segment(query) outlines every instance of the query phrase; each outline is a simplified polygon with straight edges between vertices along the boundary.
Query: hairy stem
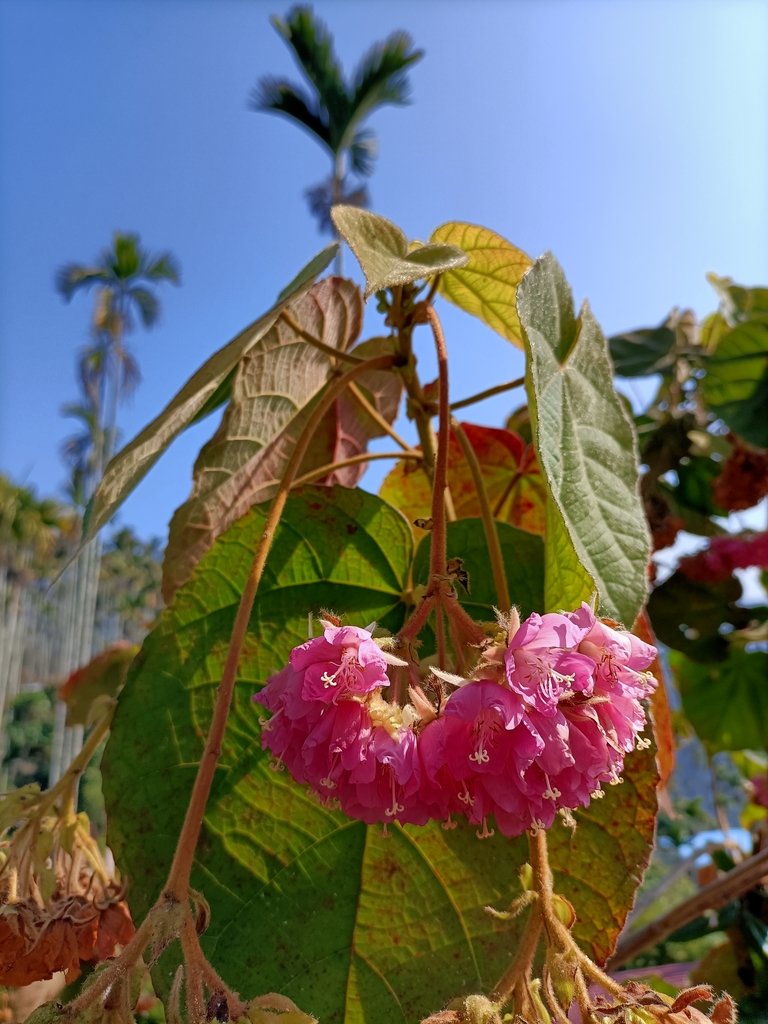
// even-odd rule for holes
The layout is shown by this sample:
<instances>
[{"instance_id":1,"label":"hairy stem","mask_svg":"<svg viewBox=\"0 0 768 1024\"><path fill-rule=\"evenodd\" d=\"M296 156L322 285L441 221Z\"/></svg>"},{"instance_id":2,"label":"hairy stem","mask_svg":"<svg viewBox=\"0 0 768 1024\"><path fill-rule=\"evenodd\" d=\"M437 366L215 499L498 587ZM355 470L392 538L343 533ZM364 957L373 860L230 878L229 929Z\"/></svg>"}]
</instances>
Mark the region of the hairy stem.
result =
<instances>
[{"instance_id":1,"label":"hairy stem","mask_svg":"<svg viewBox=\"0 0 768 1024\"><path fill-rule=\"evenodd\" d=\"M505 383L498 385L492 387L461 400L451 403L450 409L454 411L474 404L501 393L523 386L525 382L525 378L521 377Z\"/></svg>"},{"instance_id":2,"label":"hairy stem","mask_svg":"<svg viewBox=\"0 0 768 1024\"><path fill-rule=\"evenodd\" d=\"M292 485L311 439L324 415L352 380L372 369L385 369L392 366L395 357L384 355L354 366L329 386L308 419L284 472L280 487L271 504L265 525L237 611L209 731L164 892L181 902L188 898L190 873L205 810L219 757L235 684L237 670L256 594L277 527Z\"/></svg>"},{"instance_id":3,"label":"hairy stem","mask_svg":"<svg viewBox=\"0 0 768 1024\"><path fill-rule=\"evenodd\" d=\"M435 612L435 628L437 655L438 666L444 670L447 665L447 656L446 635L444 611L440 602L438 601Z\"/></svg>"},{"instance_id":4,"label":"hairy stem","mask_svg":"<svg viewBox=\"0 0 768 1024\"><path fill-rule=\"evenodd\" d=\"M365 362L364 357L330 346L301 327L286 310L282 310L279 317L296 335L316 349L332 357L356 364L361 364Z\"/></svg>"},{"instance_id":5,"label":"hairy stem","mask_svg":"<svg viewBox=\"0 0 768 1024\"><path fill-rule=\"evenodd\" d=\"M447 485L447 468L450 422L448 372L448 359L444 336L438 315L432 306L428 306L425 311L433 333L437 353L439 388L438 414L439 420L437 449L434 467L430 564L430 574L432 578L445 574L447 557L446 550L446 529L445 496Z\"/></svg>"},{"instance_id":6,"label":"hairy stem","mask_svg":"<svg viewBox=\"0 0 768 1024\"><path fill-rule=\"evenodd\" d=\"M407 453L422 459L422 453L418 452L399 435L390 424L367 399L359 387L354 383L349 385L349 392L363 410L380 428L384 433L388 435Z\"/></svg>"},{"instance_id":7,"label":"hairy stem","mask_svg":"<svg viewBox=\"0 0 768 1024\"><path fill-rule=\"evenodd\" d=\"M422 456L420 452L409 452L363 453L341 460L333 461L296 479L293 484L294 488L311 483L328 475L338 469L371 461L384 459L422 461Z\"/></svg>"},{"instance_id":8,"label":"hairy stem","mask_svg":"<svg viewBox=\"0 0 768 1024\"><path fill-rule=\"evenodd\" d=\"M135 966L149 942L156 923L152 911L148 915L136 931L129 942L124 948L118 959L111 962L99 975L92 984L88 985L66 1008L71 1019L77 1021L80 1015L95 1004L119 979L123 977Z\"/></svg>"},{"instance_id":9,"label":"hairy stem","mask_svg":"<svg viewBox=\"0 0 768 1024\"><path fill-rule=\"evenodd\" d=\"M559 918L554 903L554 892L552 872L549 864L546 831L538 828L534 833L529 834L529 843L533 881L533 888L538 894L544 926L548 936L548 944L558 946L577 962L586 976L592 981L601 986L617 998L626 999L626 993L622 986L607 975L577 945L570 931Z\"/></svg>"},{"instance_id":10,"label":"hairy stem","mask_svg":"<svg viewBox=\"0 0 768 1024\"><path fill-rule=\"evenodd\" d=\"M509 967L495 985L490 997L502 1009L510 999L516 987L530 969L538 946L543 927L543 921L538 908L534 907L531 915L523 931L516 955Z\"/></svg>"},{"instance_id":11,"label":"hairy stem","mask_svg":"<svg viewBox=\"0 0 768 1024\"><path fill-rule=\"evenodd\" d=\"M482 469L476 454L461 424L452 417L451 425L469 467L479 504L497 597L498 607L503 611L509 611L511 604L506 579L503 557L496 524L482 473Z\"/></svg>"},{"instance_id":12,"label":"hairy stem","mask_svg":"<svg viewBox=\"0 0 768 1024\"><path fill-rule=\"evenodd\" d=\"M188 1021L193 1022L203 1021L205 1017L205 1005L203 981L198 954L199 948L192 937L196 937L195 926L191 916L187 915L182 923L180 937L185 962L187 1015Z\"/></svg>"}]
</instances>

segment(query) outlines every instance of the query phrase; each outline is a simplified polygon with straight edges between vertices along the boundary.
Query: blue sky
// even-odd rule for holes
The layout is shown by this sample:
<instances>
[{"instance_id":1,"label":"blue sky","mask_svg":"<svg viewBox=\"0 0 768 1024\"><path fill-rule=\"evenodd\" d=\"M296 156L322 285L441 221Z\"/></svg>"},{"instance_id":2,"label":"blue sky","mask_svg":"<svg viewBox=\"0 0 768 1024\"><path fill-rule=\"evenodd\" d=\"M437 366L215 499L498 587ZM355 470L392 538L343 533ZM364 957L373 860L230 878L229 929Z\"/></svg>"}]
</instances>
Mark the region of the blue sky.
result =
<instances>
[{"instance_id":1,"label":"blue sky","mask_svg":"<svg viewBox=\"0 0 768 1024\"><path fill-rule=\"evenodd\" d=\"M493 228L533 255L551 248L563 264L579 300L587 296L607 332L659 322L675 304L706 313L715 304L704 274L712 270L751 285L768 281L768 3L742 0L320 0L313 6L333 31L339 55L349 69L375 39L405 28L427 55L411 74L413 105L382 110L372 121L382 151L372 184L373 207L419 239L447 220L466 220ZM156 413L201 361L265 309L301 265L324 244L308 214L302 190L327 174L326 153L284 119L250 113L245 101L258 76L269 73L296 75L287 50L267 20L289 5L244 0L2 0L0 18L0 470L51 495L66 478L58 447L72 426L59 415L62 403L76 399L75 356L86 339L90 304L85 296L66 307L52 288L55 269L65 261L90 261L116 229L138 231L147 248L174 250L183 267L183 287L164 290L162 324L132 339L145 379L120 420L126 440ZM171 512L188 495L194 454L215 427L209 421L179 440L126 505L120 517L146 534L163 534ZM456 398L519 374L520 354L458 311L444 311ZM500 423L514 401L502 396L478 409L477 422Z\"/></svg>"}]
</instances>

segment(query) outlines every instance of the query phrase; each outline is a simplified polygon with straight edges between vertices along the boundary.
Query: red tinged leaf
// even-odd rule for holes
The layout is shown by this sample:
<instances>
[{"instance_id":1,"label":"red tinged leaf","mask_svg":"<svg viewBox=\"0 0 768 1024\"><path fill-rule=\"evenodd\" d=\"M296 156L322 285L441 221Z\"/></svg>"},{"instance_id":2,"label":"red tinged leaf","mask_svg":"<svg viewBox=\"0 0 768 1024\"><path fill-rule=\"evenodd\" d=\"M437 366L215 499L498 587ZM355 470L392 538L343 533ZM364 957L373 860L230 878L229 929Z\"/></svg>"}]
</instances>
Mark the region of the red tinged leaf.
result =
<instances>
[{"instance_id":1,"label":"red tinged leaf","mask_svg":"<svg viewBox=\"0 0 768 1024\"><path fill-rule=\"evenodd\" d=\"M512 431L464 423L463 428L478 459L495 518L532 533L544 534L545 489L533 448ZM431 490L425 471L416 463L403 460L397 464L384 480L380 493L383 498L400 509L411 522L430 516ZM450 492L457 518L479 516L480 510L473 479L456 437L451 434L448 458L448 479Z\"/></svg>"},{"instance_id":2,"label":"red tinged leaf","mask_svg":"<svg viewBox=\"0 0 768 1024\"><path fill-rule=\"evenodd\" d=\"M661 660L657 654L649 669L658 681L658 685L650 697L651 717L656 745L656 755L659 772L659 788L665 788L675 766L675 740L666 677ZM654 646L658 646L647 612L643 611L636 620L633 630L642 640Z\"/></svg>"},{"instance_id":3,"label":"red tinged leaf","mask_svg":"<svg viewBox=\"0 0 768 1024\"><path fill-rule=\"evenodd\" d=\"M124 641L118 641L93 659L87 664L75 670L60 688L57 696L68 705L67 718L67 725L87 724L90 711L94 701L101 695L116 696L124 683L131 663L138 652L138 646Z\"/></svg>"},{"instance_id":4,"label":"red tinged leaf","mask_svg":"<svg viewBox=\"0 0 768 1024\"><path fill-rule=\"evenodd\" d=\"M333 357L332 350L349 351L361 332L363 299L354 283L333 276L313 286L308 293L290 303L285 312L238 363L230 400L215 436L202 448L195 465L192 493L172 519L163 570L163 595L168 602L215 539L253 506L274 496L287 462L319 397L336 375L342 362ZM316 430L300 470L300 476L365 451L369 440L385 431L350 395L335 403ZM357 387L382 420L390 422L396 417L402 388L398 374L377 371L361 376ZM392 351L392 339L376 337L354 348L354 355L372 357ZM356 465L326 475L320 482L354 486L365 467ZM312 344L307 338L316 339L324 348Z\"/></svg>"}]
</instances>

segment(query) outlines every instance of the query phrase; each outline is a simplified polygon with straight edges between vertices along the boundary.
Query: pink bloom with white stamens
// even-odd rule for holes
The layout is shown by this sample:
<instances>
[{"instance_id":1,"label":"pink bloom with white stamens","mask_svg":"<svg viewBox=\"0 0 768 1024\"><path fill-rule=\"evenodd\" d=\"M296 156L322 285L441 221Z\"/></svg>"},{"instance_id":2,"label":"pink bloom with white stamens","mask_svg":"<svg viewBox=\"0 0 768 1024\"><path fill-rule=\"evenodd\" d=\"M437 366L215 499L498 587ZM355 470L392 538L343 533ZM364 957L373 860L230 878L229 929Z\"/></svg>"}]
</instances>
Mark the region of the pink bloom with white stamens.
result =
<instances>
[{"instance_id":1,"label":"pink bloom with white stamens","mask_svg":"<svg viewBox=\"0 0 768 1024\"><path fill-rule=\"evenodd\" d=\"M513 612L501 665L488 656L489 676L500 670L501 678L463 679L434 670L439 679L458 686L437 710L417 687L411 689L417 707L390 704L381 693L388 686L387 661L398 663L374 642L368 630L325 623L324 634L293 650L289 665L270 678L256 699L274 713L263 729L262 742L298 781L310 785L324 802L337 804L350 816L366 822L423 824L430 819L468 818L482 838L493 834L491 823L506 836L514 837L532 828L549 828L558 812L586 806L605 784L618 783L626 754L640 744L646 716L640 700L650 694L657 682L648 670L656 650L632 634L599 621L587 604L572 613L533 614L520 625Z\"/></svg>"},{"instance_id":2,"label":"pink bloom with white stamens","mask_svg":"<svg viewBox=\"0 0 768 1024\"><path fill-rule=\"evenodd\" d=\"M290 662L294 670L304 673L302 692L303 699L331 702L354 695L362 696L389 685L385 659L380 648L372 639L370 631L357 627L326 624L323 636L312 639L291 651Z\"/></svg>"},{"instance_id":3,"label":"pink bloom with white stamens","mask_svg":"<svg viewBox=\"0 0 768 1024\"><path fill-rule=\"evenodd\" d=\"M594 661L589 657L577 652L576 648L589 632L595 621L593 613L585 605L576 612L567 614L549 613L542 615L534 613L523 623L510 639L504 659L507 679L510 688L522 696L526 702L544 714L553 714L560 699L570 694L591 692Z\"/></svg>"}]
</instances>

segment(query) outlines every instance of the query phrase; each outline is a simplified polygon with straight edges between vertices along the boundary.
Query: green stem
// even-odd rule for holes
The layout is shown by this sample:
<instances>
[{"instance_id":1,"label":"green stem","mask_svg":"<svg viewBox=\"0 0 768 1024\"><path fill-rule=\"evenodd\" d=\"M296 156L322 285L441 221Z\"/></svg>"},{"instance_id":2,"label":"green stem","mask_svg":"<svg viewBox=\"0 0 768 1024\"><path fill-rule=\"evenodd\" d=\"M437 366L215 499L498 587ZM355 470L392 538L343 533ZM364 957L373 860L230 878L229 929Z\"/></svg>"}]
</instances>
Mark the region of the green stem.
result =
<instances>
[{"instance_id":1,"label":"green stem","mask_svg":"<svg viewBox=\"0 0 768 1024\"><path fill-rule=\"evenodd\" d=\"M46 792L40 795L39 803L35 809L35 816L38 820L55 802L61 798L73 800L77 782L109 731L116 703L113 699L108 706L102 718L93 728L83 746L71 763L66 769L57 783Z\"/></svg>"},{"instance_id":2,"label":"green stem","mask_svg":"<svg viewBox=\"0 0 768 1024\"><path fill-rule=\"evenodd\" d=\"M479 504L499 607L501 611L507 612L511 606L499 536L482 473L482 469L476 454L461 424L452 417L451 424L452 430L458 441L470 470Z\"/></svg>"},{"instance_id":3,"label":"green stem","mask_svg":"<svg viewBox=\"0 0 768 1024\"><path fill-rule=\"evenodd\" d=\"M209 731L164 892L182 903L188 898L191 868L213 779L220 754L240 658L256 594L277 527L293 483L310 442L327 411L352 380L372 369L386 369L392 366L395 357L384 354L353 367L329 386L312 412L297 442L283 475L279 489L271 504L261 539L255 555L237 611Z\"/></svg>"}]
</instances>

